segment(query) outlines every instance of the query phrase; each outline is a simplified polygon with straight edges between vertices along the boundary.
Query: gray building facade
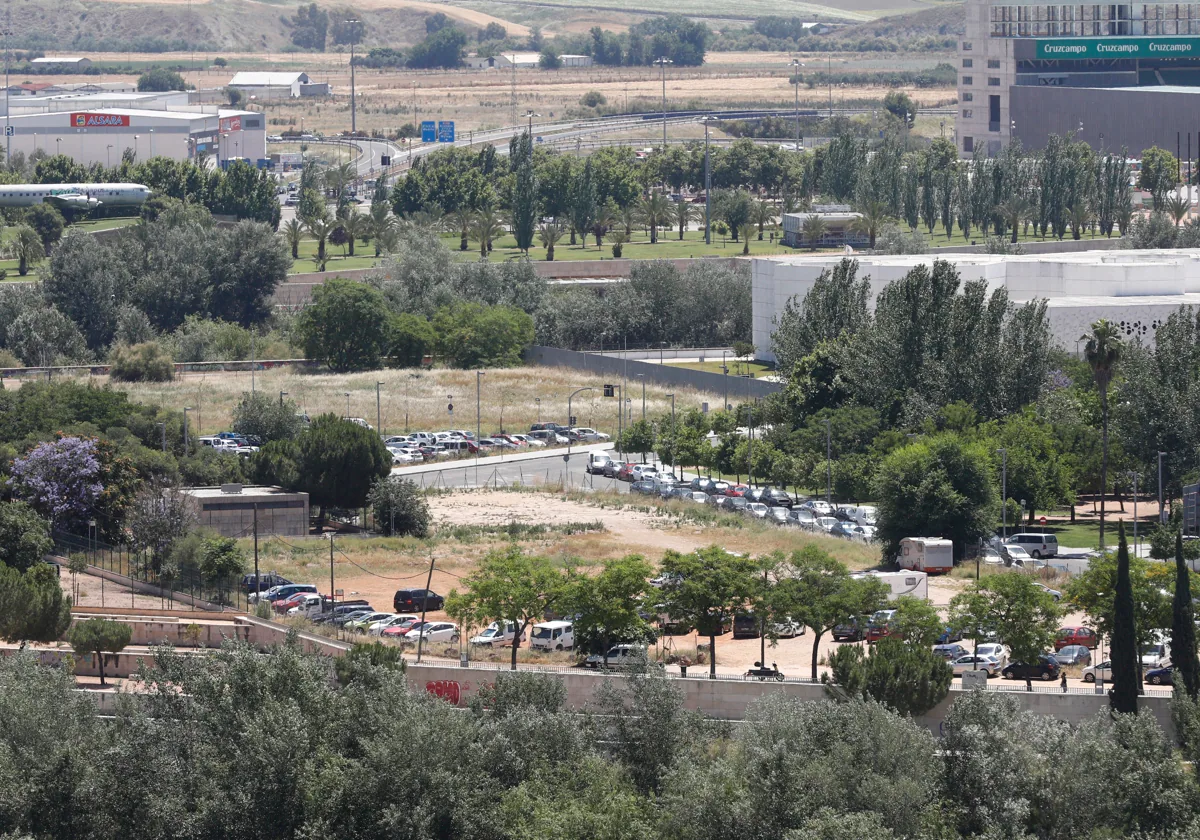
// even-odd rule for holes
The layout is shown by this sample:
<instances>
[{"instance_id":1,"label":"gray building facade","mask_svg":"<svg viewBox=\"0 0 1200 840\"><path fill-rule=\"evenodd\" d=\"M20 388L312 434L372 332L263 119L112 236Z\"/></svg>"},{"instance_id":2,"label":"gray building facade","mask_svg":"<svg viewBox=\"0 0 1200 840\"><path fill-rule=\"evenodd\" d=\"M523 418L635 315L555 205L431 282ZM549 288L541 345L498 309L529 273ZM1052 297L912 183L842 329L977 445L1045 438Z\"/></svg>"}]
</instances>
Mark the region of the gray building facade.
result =
<instances>
[{"instance_id":1,"label":"gray building facade","mask_svg":"<svg viewBox=\"0 0 1200 840\"><path fill-rule=\"evenodd\" d=\"M256 513L258 535L307 536L309 529L309 497L307 493L285 491L278 487L235 485L213 487L193 487L182 490L189 501L199 525L211 528L222 536L236 538L251 536L254 532Z\"/></svg>"}]
</instances>

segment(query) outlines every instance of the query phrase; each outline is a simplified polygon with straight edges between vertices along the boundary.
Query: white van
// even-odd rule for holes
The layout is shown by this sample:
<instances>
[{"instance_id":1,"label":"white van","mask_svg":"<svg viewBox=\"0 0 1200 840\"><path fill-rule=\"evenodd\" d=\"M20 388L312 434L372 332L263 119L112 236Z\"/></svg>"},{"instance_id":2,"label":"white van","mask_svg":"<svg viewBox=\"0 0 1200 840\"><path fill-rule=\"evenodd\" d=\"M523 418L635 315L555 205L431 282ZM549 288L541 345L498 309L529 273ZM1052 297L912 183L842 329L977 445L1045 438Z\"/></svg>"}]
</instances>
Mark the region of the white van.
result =
<instances>
[{"instance_id":1,"label":"white van","mask_svg":"<svg viewBox=\"0 0 1200 840\"><path fill-rule=\"evenodd\" d=\"M1020 533L1007 538L1006 544L1020 546L1032 557L1036 559L1056 556L1058 552L1058 545L1056 536L1052 534Z\"/></svg>"},{"instance_id":2,"label":"white van","mask_svg":"<svg viewBox=\"0 0 1200 840\"><path fill-rule=\"evenodd\" d=\"M586 472L590 474L603 474L605 466L613 460L610 454L606 452L590 452L588 458L586 468Z\"/></svg>"},{"instance_id":3,"label":"white van","mask_svg":"<svg viewBox=\"0 0 1200 840\"><path fill-rule=\"evenodd\" d=\"M574 647L573 624L567 621L547 621L534 625L530 639L530 648L537 650L569 650Z\"/></svg>"},{"instance_id":4,"label":"white van","mask_svg":"<svg viewBox=\"0 0 1200 840\"><path fill-rule=\"evenodd\" d=\"M875 527L877 524L877 509L873 506L858 506L849 509L848 513L853 521L860 526Z\"/></svg>"}]
</instances>

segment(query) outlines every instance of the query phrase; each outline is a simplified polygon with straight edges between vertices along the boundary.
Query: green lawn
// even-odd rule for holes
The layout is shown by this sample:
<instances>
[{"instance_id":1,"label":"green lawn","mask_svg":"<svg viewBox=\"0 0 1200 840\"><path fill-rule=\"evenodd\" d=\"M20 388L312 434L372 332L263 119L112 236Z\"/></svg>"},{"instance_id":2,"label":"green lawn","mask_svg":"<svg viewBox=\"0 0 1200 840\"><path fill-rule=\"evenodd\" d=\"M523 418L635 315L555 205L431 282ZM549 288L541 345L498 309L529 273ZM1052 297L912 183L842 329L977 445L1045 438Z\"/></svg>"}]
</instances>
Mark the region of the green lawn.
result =
<instances>
[{"instance_id":1,"label":"green lawn","mask_svg":"<svg viewBox=\"0 0 1200 840\"><path fill-rule=\"evenodd\" d=\"M343 271L372 268L380 261L374 256L374 244L364 245L356 240L354 257L345 256L346 248L327 244L326 252L329 257L325 273L330 274ZM303 239L299 248L299 258L295 260L289 273L293 274L315 272L319 269L313 260L318 246L315 240Z\"/></svg>"},{"instance_id":2,"label":"green lawn","mask_svg":"<svg viewBox=\"0 0 1200 840\"><path fill-rule=\"evenodd\" d=\"M727 358L725 363L729 369L729 374L735 376L742 376L749 374L754 378L760 378L774 373L774 366L769 363L755 361L751 362ZM690 369L722 374L722 362L718 359L701 362L685 362L675 363L667 361L668 365Z\"/></svg>"},{"instance_id":3,"label":"green lawn","mask_svg":"<svg viewBox=\"0 0 1200 840\"><path fill-rule=\"evenodd\" d=\"M650 244L648 235L643 231L635 230L632 240L623 245L622 259L668 259L710 256L734 257L743 255L743 243L715 237L711 245L706 245L699 231L687 231L683 240L679 240L677 230L662 234L656 244ZM555 247L555 261L613 260L611 244L606 240L602 247L597 248L593 237L589 236L587 246L568 244L569 238L565 236ZM778 240L771 242L768 233L761 242L754 237L750 243L750 254L759 256L793 254L793 249L783 247ZM516 247L515 239L509 234L493 241L492 260L518 259L524 256ZM478 241L471 241L468 250L460 251L458 234L446 234L442 237L461 261L473 261L479 259ZM529 253L532 260L541 261L545 259L547 249L536 243Z\"/></svg>"},{"instance_id":4,"label":"green lawn","mask_svg":"<svg viewBox=\"0 0 1200 840\"><path fill-rule=\"evenodd\" d=\"M1049 522L1044 530L1057 536L1060 545L1075 548L1099 549L1099 520L1077 520L1076 524ZM1110 519L1106 522L1105 537L1106 546L1109 550L1116 546L1118 525L1116 520ZM1138 523L1139 543L1145 543L1148 535L1155 525L1151 518L1141 517ZM1133 543L1133 521L1125 520L1128 542ZM1037 533L1042 532L1043 528L1035 523L1034 527L1025 525L1024 529ZM1015 526L1009 523L1009 534L1016 533ZM1132 513L1132 503L1127 503L1128 512ZM1119 512L1119 506L1114 502L1114 507Z\"/></svg>"}]
</instances>

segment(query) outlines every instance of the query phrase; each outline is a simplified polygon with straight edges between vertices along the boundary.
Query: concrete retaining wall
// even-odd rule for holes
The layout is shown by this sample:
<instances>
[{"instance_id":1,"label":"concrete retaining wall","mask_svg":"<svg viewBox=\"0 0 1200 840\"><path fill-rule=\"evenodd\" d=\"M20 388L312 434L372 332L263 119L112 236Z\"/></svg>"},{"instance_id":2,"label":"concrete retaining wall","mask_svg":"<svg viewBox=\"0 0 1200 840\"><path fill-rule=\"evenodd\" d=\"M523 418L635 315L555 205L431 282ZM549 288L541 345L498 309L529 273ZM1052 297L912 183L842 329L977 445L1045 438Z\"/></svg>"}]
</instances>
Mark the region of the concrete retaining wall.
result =
<instances>
[{"instance_id":1,"label":"concrete retaining wall","mask_svg":"<svg viewBox=\"0 0 1200 840\"><path fill-rule=\"evenodd\" d=\"M528 364L573 368L599 374L609 374L618 382L627 373L630 382L634 383L636 375L643 375L646 381L673 388L689 388L710 394L728 395L728 403L735 404L754 398L763 398L782 389L779 382L752 379L632 360L626 361L616 357L541 346L532 346L526 350L524 357ZM720 408L719 404L709 408Z\"/></svg>"}]
</instances>

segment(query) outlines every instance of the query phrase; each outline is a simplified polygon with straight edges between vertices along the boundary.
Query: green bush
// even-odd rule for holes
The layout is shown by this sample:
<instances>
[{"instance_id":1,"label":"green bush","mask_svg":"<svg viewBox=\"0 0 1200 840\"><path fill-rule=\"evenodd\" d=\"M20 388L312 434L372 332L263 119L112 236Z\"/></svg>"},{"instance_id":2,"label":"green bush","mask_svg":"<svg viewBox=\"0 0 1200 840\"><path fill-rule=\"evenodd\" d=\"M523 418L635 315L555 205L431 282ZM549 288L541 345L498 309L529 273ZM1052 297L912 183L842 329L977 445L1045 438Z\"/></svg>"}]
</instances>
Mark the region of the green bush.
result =
<instances>
[{"instance_id":1,"label":"green bush","mask_svg":"<svg viewBox=\"0 0 1200 840\"><path fill-rule=\"evenodd\" d=\"M111 353L111 375L113 379L125 382L158 382L171 381L174 377L174 363L169 355L157 342L147 342L132 346L118 345Z\"/></svg>"},{"instance_id":2,"label":"green bush","mask_svg":"<svg viewBox=\"0 0 1200 840\"><path fill-rule=\"evenodd\" d=\"M865 656L861 647L846 645L840 646L829 658L830 674L823 675L822 680L834 696L845 695L872 699L885 704L904 715L921 715L933 708L947 695L953 676L952 670L942 657L929 649L908 644L899 639L885 638L876 643L869 656Z\"/></svg>"},{"instance_id":3,"label":"green bush","mask_svg":"<svg viewBox=\"0 0 1200 840\"><path fill-rule=\"evenodd\" d=\"M412 481L384 477L376 480L370 490L368 500L372 508L377 530L385 534L424 537L429 534L430 514L428 504L424 496Z\"/></svg>"}]
</instances>

